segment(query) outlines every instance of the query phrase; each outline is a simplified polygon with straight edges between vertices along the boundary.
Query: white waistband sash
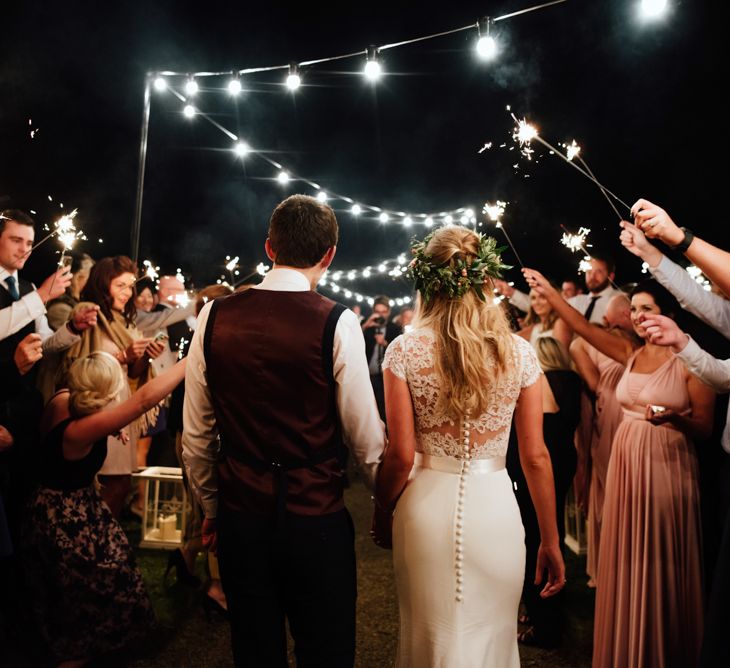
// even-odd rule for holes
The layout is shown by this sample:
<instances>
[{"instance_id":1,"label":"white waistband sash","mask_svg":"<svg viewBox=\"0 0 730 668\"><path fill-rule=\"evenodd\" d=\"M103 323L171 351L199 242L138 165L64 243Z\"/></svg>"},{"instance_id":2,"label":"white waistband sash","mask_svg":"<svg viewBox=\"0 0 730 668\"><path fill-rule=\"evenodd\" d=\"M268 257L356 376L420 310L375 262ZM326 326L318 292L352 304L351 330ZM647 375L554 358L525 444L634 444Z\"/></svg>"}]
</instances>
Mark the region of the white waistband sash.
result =
<instances>
[{"instance_id":1,"label":"white waistband sash","mask_svg":"<svg viewBox=\"0 0 730 668\"><path fill-rule=\"evenodd\" d=\"M461 474L465 472L465 464L469 464L466 468L470 473L478 474L485 473L491 473L499 471L506 467L506 457L497 457L485 459L472 459L466 460L445 456L437 456L416 452L415 457L414 466L422 468L427 468L443 472L457 474Z\"/></svg>"}]
</instances>

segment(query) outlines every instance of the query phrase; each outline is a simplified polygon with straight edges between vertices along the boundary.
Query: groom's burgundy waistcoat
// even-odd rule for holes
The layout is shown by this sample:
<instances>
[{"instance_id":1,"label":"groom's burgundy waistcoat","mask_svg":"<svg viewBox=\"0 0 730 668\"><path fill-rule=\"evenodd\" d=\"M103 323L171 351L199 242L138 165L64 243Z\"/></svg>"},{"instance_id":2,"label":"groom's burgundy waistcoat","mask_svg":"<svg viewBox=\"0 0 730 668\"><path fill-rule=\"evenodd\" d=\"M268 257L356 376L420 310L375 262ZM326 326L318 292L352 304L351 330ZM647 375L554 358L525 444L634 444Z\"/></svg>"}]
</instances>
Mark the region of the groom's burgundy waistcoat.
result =
<instances>
[{"instance_id":1,"label":"groom's burgundy waistcoat","mask_svg":"<svg viewBox=\"0 0 730 668\"><path fill-rule=\"evenodd\" d=\"M218 464L219 503L232 511L267 515L285 511L301 515L321 515L343 509L342 489L343 473L339 458L342 448L332 369L332 344L339 305L314 292L292 292L252 289L217 301L211 311L204 339L208 382L221 438L221 453Z\"/></svg>"}]
</instances>

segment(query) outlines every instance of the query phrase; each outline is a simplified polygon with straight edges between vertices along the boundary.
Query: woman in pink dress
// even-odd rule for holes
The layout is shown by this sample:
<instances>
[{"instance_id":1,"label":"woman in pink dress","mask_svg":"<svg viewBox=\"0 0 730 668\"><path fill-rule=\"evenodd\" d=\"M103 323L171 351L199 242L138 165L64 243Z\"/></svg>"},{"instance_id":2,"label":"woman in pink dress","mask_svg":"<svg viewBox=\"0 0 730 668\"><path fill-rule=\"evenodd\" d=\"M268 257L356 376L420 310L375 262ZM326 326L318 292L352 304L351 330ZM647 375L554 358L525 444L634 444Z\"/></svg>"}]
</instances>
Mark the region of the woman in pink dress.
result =
<instances>
[{"instance_id":1,"label":"woman in pink dress","mask_svg":"<svg viewBox=\"0 0 730 668\"><path fill-rule=\"evenodd\" d=\"M524 270L530 286L541 290L570 326L592 345L626 367L615 393L623 409L623 419L616 431L607 473L599 560L595 618L593 668L611 667L695 666L698 662L702 636L703 613L698 474L697 458L691 440L708 438L712 427L714 392L695 377L668 350L647 341L642 321L651 314L672 315L672 301L668 293L652 280L639 285L631 293L631 314L634 330L645 343L634 353L630 343L586 322L580 314L570 307L537 271Z\"/></svg>"}]
</instances>

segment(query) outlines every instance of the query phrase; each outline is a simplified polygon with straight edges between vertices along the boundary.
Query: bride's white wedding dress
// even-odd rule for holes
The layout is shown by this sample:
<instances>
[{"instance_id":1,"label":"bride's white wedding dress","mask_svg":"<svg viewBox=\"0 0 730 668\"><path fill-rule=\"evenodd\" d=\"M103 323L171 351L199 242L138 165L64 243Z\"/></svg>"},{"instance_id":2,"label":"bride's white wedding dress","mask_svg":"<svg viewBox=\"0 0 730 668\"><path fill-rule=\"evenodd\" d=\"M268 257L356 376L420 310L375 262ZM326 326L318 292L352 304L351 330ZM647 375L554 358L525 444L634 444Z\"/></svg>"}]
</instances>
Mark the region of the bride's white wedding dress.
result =
<instances>
[{"instance_id":1,"label":"bride's white wedding dress","mask_svg":"<svg viewBox=\"0 0 730 668\"><path fill-rule=\"evenodd\" d=\"M455 668L520 666L517 642L518 607L524 579L525 548L522 521L505 464L512 415L521 389L536 382L541 372L534 351L524 339L514 336L514 370L504 373L487 412L458 424L435 410L441 389L434 371L434 332L421 328L396 338L386 351L383 367L408 383L413 403L417 442L416 465L412 479L396 505L393 527L393 557L400 613L400 634L396 665L405 668Z\"/></svg>"}]
</instances>

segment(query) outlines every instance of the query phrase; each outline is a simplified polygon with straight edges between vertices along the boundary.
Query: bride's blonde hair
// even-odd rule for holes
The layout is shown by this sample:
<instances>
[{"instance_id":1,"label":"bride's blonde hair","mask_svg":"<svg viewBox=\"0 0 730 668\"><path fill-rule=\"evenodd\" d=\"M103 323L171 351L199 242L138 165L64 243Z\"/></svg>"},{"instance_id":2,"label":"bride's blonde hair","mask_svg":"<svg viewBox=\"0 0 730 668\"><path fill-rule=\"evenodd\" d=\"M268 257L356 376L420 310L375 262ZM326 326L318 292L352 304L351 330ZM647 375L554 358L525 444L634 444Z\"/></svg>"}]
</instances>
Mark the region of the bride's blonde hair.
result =
<instances>
[{"instance_id":1,"label":"bride's blonde hair","mask_svg":"<svg viewBox=\"0 0 730 668\"><path fill-rule=\"evenodd\" d=\"M442 389L437 409L457 419L466 415L476 416L485 412L494 400L494 392L503 373L514 366L514 346L511 330L501 307L493 302L493 285L490 277L482 287L486 300L482 301L474 288L470 289L461 297L450 297L445 291L437 291L426 301L419 295L414 327L427 327L435 331L438 343L435 359L435 370ZM460 260L470 266L480 253L480 237L469 229L458 226L444 227L435 232L424 250L434 267L455 267Z\"/></svg>"},{"instance_id":2,"label":"bride's blonde hair","mask_svg":"<svg viewBox=\"0 0 730 668\"><path fill-rule=\"evenodd\" d=\"M98 351L77 360L70 367L67 378L67 384L70 392L69 401L69 410L72 416L78 418L95 412L102 409L119 396L122 392L126 383L119 363L113 356L105 352Z\"/></svg>"}]
</instances>

